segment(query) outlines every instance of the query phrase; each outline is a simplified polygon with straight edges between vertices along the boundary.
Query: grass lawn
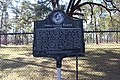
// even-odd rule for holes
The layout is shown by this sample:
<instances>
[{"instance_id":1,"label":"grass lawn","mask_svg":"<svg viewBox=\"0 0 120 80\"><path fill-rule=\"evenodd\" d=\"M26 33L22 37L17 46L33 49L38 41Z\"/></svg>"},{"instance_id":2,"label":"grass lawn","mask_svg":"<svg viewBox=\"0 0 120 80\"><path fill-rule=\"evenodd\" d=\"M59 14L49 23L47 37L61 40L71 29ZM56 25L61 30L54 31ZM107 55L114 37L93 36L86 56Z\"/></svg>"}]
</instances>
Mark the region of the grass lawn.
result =
<instances>
[{"instance_id":1,"label":"grass lawn","mask_svg":"<svg viewBox=\"0 0 120 80\"><path fill-rule=\"evenodd\" d=\"M56 80L56 62L54 59L50 58L36 58L32 56L32 46L30 45L25 45L17 46L13 45L9 45L7 46L2 46L0 49L0 80ZM86 44L86 53L85 57L79 57L79 80L119 80L120 78L120 44L113 43L109 44L98 44L100 45L92 44ZM64 58L62 62L62 80L76 80L75 77L76 63L75 58Z\"/></svg>"}]
</instances>

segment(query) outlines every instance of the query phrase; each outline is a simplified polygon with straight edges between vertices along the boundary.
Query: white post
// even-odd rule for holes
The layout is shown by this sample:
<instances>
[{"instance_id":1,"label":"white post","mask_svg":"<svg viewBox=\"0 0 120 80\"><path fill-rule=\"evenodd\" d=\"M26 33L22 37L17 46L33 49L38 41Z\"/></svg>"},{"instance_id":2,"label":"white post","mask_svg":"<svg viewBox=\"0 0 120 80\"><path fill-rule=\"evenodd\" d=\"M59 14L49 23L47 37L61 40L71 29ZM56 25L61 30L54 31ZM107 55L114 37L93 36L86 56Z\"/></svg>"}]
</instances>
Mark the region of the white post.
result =
<instances>
[{"instance_id":1,"label":"white post","mask_svg":"<svg viewBox=\"0 0 120 80\"><path fill-rule=\"evenodd\" d=\"M57 68L57 80L61 80L61 68Z\"/></svg>"}]
</instances>

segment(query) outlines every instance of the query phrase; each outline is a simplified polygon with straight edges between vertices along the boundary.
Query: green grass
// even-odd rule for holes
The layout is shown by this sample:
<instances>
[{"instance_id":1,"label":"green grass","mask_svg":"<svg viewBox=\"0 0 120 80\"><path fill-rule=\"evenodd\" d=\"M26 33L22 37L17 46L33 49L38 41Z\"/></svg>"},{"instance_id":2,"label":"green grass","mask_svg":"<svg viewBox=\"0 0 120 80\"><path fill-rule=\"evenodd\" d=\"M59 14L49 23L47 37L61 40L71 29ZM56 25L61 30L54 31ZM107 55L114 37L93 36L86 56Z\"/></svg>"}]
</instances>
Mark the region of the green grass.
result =
<instances>
[{"instance_id":1,"label":"green grass","mask_svg":"<svg viewBox=\"0 0 120 80\"><path fill-rule=\"evenodd\" d=\"M21 45L23 46L7 45L9 46L4 46L0 48L0 80L56 80L56 62L54 59L50 58L34 58L32 55L32 49L31 45ZM79 57L79 80L119 80L120 78L120 74L119 76L120 70L120 44L98 44L100 45L93 44L89 44L87 45L86 46L86 53L85 57ZM75 58L64 58L62 62L62 80L75 80L75 72L76 68L75 64L76 64Z\"/></svg>"}]
</instances>

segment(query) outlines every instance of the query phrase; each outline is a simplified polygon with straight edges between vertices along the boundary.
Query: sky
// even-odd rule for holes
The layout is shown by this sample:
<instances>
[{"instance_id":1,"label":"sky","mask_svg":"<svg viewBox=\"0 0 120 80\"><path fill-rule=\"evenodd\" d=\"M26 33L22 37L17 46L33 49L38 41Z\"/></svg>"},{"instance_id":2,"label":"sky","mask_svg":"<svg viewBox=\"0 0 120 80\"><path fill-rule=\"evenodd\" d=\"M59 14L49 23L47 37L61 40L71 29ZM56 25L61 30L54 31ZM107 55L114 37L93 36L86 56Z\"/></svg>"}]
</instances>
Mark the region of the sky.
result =
<instances>
[{"instance_id":1,"label":"sky","mask_svg":"<svg viewBox=\"0 0 120 80\"><path fill-rule=\"evenodd\" d=\"M65 4L65 5L69 3L68 2L71 0L60 0L60 5ZM13 12L12 11L8 9L9 15L10 15L9 18L11 18L15 15L11 13ZM37 3L38 0L27 0L25 1L30 1L32 3ZM13 0L13 4L14 6L19 5L17 6L21 5L18 3L18 4L14 1L16 0ZM101 0L92 0L95 2L100 3ZM17 0L21 2L25 0ZM82 0L84 2L88 0Z\"/></svg>"},{"instance_id":2,"label":"sky","mask_svg":"<svg viewBox=\"0 0 120 80\"><path fill-rule=\"evenodd\" d=\"M69 0L60 0L60 6L61 4L67 4L69 2ZM9 12L9 18L12 18L14 15L10 9L8 9L8 12ZM14 8L15 6L20 6L20 3L17 4L15 1L15 0L13 0L12 4L13 2ZM26 0L26 1L30 1L31 3L37 3L38 2L38 0ZM19 1L22 2L22 1L25 1L25 0L18 0ZM17 0L16 1L17 1Z\"/></svg>"}]
</instances>

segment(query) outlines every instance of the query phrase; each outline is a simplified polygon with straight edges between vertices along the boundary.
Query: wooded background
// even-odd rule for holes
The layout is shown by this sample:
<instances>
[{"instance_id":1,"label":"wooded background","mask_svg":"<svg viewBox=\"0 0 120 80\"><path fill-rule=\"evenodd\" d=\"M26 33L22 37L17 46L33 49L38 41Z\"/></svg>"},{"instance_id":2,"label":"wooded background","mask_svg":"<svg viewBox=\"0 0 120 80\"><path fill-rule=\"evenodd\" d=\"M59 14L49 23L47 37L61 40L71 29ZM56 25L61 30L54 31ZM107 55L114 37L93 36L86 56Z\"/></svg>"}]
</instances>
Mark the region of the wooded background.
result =
<instances>
[{"instance_id":1,"label":"wooded background","mask_svg":"<svg viewBox=\"0 0 120 80\"><path fill-rule=\"evenodd\" d=\"M102 31L119 31L120 29L120 0L67 0L69 1L63 0L37 0L33 1L27 0L0 0L0 32L1 34L5 33L26 33L33 32L33 22L37 20L41 20L45 19L48 15L50 13L54 10L52 3L58 3L59 7L60 8L56 7L56 9L58 9L62 10L69 16L75 18L80 18L84 19L84 30L87 31ZM88 34L85 36L85 40L87 41L91 41L86 38L90 37L88 38L92 40L96 39L96 43L98 44L98 38L106 40L109 38L109 40L112 39L117 39L113 41L119 42L119 40L120 36L118 32L116 32L112 34L110 33L104 34L102 32L98 33L94 33ZM6 35L2 36L2 40L0 34L0 43L1 41L5 44L7 44L8 41L7 40L8 36ZM26 39L26 42L29 39L27 35L25 34L21 36ZM20 37L20 36L16 35L14 40L19 41ZM93 40L92 42L94 42Z\"/></svg>"}]
</instances>

